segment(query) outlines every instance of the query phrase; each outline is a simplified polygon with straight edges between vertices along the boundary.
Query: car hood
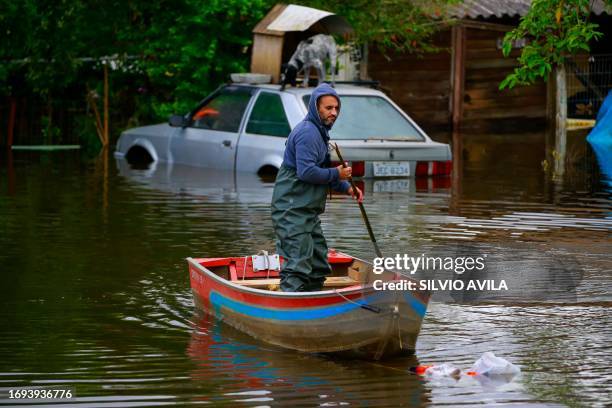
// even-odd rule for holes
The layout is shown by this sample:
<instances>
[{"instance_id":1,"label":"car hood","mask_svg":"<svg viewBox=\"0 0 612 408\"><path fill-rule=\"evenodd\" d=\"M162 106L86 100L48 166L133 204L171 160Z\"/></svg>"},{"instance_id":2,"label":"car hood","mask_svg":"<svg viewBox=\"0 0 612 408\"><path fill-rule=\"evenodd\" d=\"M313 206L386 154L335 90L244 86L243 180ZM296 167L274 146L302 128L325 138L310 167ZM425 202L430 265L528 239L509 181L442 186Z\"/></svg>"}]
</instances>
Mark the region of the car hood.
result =
<instances>
[{"instance_id":1,"label":"car hood","mask_svg":"<svg viewBox=\"0 0 612 408\"><path fill-rule=\"evenodd\" d=\"M122 134L129 135L152 135L160 133L167 133L170 128L171 128L169 124L165 123L161 123L159 124L151 125L133 128L124 131Z\"/></svg>"}]
</instances>

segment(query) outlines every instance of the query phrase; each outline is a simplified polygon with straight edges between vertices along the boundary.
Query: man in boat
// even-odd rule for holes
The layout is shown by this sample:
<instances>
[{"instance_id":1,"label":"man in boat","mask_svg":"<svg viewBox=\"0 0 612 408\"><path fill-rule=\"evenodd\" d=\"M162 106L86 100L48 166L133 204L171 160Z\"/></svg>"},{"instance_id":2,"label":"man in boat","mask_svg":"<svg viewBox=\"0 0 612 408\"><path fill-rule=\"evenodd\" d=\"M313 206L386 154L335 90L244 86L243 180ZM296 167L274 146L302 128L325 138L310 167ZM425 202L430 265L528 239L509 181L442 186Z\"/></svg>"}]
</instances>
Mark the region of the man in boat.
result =
<instances>
[{"instance_id":1,"label":"man in boat","mask_svg":"<svg viewBox=\"0 0 612 408\"><path fill-rule=\"evenodd\" d=\"M277 252L285 259L280 274L281 278L280 289L285 292L322 290L325 278L332 272L327 258L328 248L321 228L319 215L324 212L328 186L336 191L348 194L361 202L363 197L362 193L357 187L355 192L347 181L351 175L352 168L342 166L330 167L329 140L329 132L340 112L340 99L335 90L324 82L313 90L309 103L307 116L293 130L288 137L283 162L276 178L272 201L272 219L277 241Z\"/></svg>"}]
</instances>

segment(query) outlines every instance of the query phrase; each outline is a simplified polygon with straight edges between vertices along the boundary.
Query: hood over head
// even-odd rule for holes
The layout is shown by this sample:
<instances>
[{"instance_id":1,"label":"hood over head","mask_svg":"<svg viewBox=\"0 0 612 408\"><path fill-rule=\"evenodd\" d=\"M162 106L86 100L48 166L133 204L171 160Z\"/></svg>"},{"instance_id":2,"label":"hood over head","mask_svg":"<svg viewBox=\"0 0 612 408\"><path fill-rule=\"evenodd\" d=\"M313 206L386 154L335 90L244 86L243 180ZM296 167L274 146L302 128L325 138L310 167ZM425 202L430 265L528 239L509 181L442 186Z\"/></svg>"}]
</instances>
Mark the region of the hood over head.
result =
<instances>
[{"instance_id":1,"label":"hood over head","mask_svg":"<svg viewBox=\"0 0 612 408\"><path fill-rule=\"evenodd\" d=\"M315 88L312 93L309 101L308 108L307 120L308 120L314 123L319 127L323 127L330 131L332 126L327 126L322 123L318 113L317 104L319 99L323 96L329 95L334 96L338 101L339 109L340 111L341 104L339 96L335 90L330 85L326 83L322 83Z\"/></svg>"}]
</instances>

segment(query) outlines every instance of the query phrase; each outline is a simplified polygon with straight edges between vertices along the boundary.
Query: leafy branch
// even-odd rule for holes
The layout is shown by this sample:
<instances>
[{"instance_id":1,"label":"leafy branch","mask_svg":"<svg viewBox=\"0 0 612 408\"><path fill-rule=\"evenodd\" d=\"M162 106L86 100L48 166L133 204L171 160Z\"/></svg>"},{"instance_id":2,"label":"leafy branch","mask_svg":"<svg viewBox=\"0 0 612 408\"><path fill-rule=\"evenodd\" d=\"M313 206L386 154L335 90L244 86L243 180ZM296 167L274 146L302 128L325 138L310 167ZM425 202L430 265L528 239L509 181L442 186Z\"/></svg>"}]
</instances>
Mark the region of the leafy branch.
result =
<instances>
[{"instance_id":1,"label":"leafy branch","mask_svg":"<svg viewBox=\"0 0 612 408\"><path fill-rule=\"evenodd\" d=\"M534 83L538 78L546 78L555 66L563 64L568 57L581 51L590 52L589 42L602 38L602 33L597 31L598 25L589 21L591 5L589 0L533 0L529 12L522 18L518 27L505 35L502 50L505 57L511 53L513 43L520 40L527 39L527 43L518 59L519 66L501 82L499 89L512 88L517 85ZM608 5L612 5L612 0L605 0Z\"/></svg>"}]
</instances>

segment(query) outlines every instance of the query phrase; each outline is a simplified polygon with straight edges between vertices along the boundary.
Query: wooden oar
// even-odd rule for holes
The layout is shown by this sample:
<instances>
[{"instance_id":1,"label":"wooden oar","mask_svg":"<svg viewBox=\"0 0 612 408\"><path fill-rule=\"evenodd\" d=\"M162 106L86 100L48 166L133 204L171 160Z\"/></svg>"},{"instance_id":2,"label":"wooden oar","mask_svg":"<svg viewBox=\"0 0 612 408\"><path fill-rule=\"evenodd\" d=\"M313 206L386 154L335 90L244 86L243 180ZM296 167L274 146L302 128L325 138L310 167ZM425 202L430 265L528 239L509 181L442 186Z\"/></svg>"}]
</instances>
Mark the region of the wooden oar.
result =
<instances>
[{"instance_id":1,"label":"wooden oar","mask_svg":"<svg viewBox=\"0 0 612 408\"><path fill-rule=\"evenodd\" d=\"M377 243L367 215L364 207L362 202L358 202L362 217L366 226L370 238L373 244L376 255L380 258L383 257ZM334 143L332 144L343 167L346 168L347 166L342 156L339 148L337 144ZM351 176L349 176L349 181L352 188L355 193L357 189Z\"/></svg>"}]
</instances>

